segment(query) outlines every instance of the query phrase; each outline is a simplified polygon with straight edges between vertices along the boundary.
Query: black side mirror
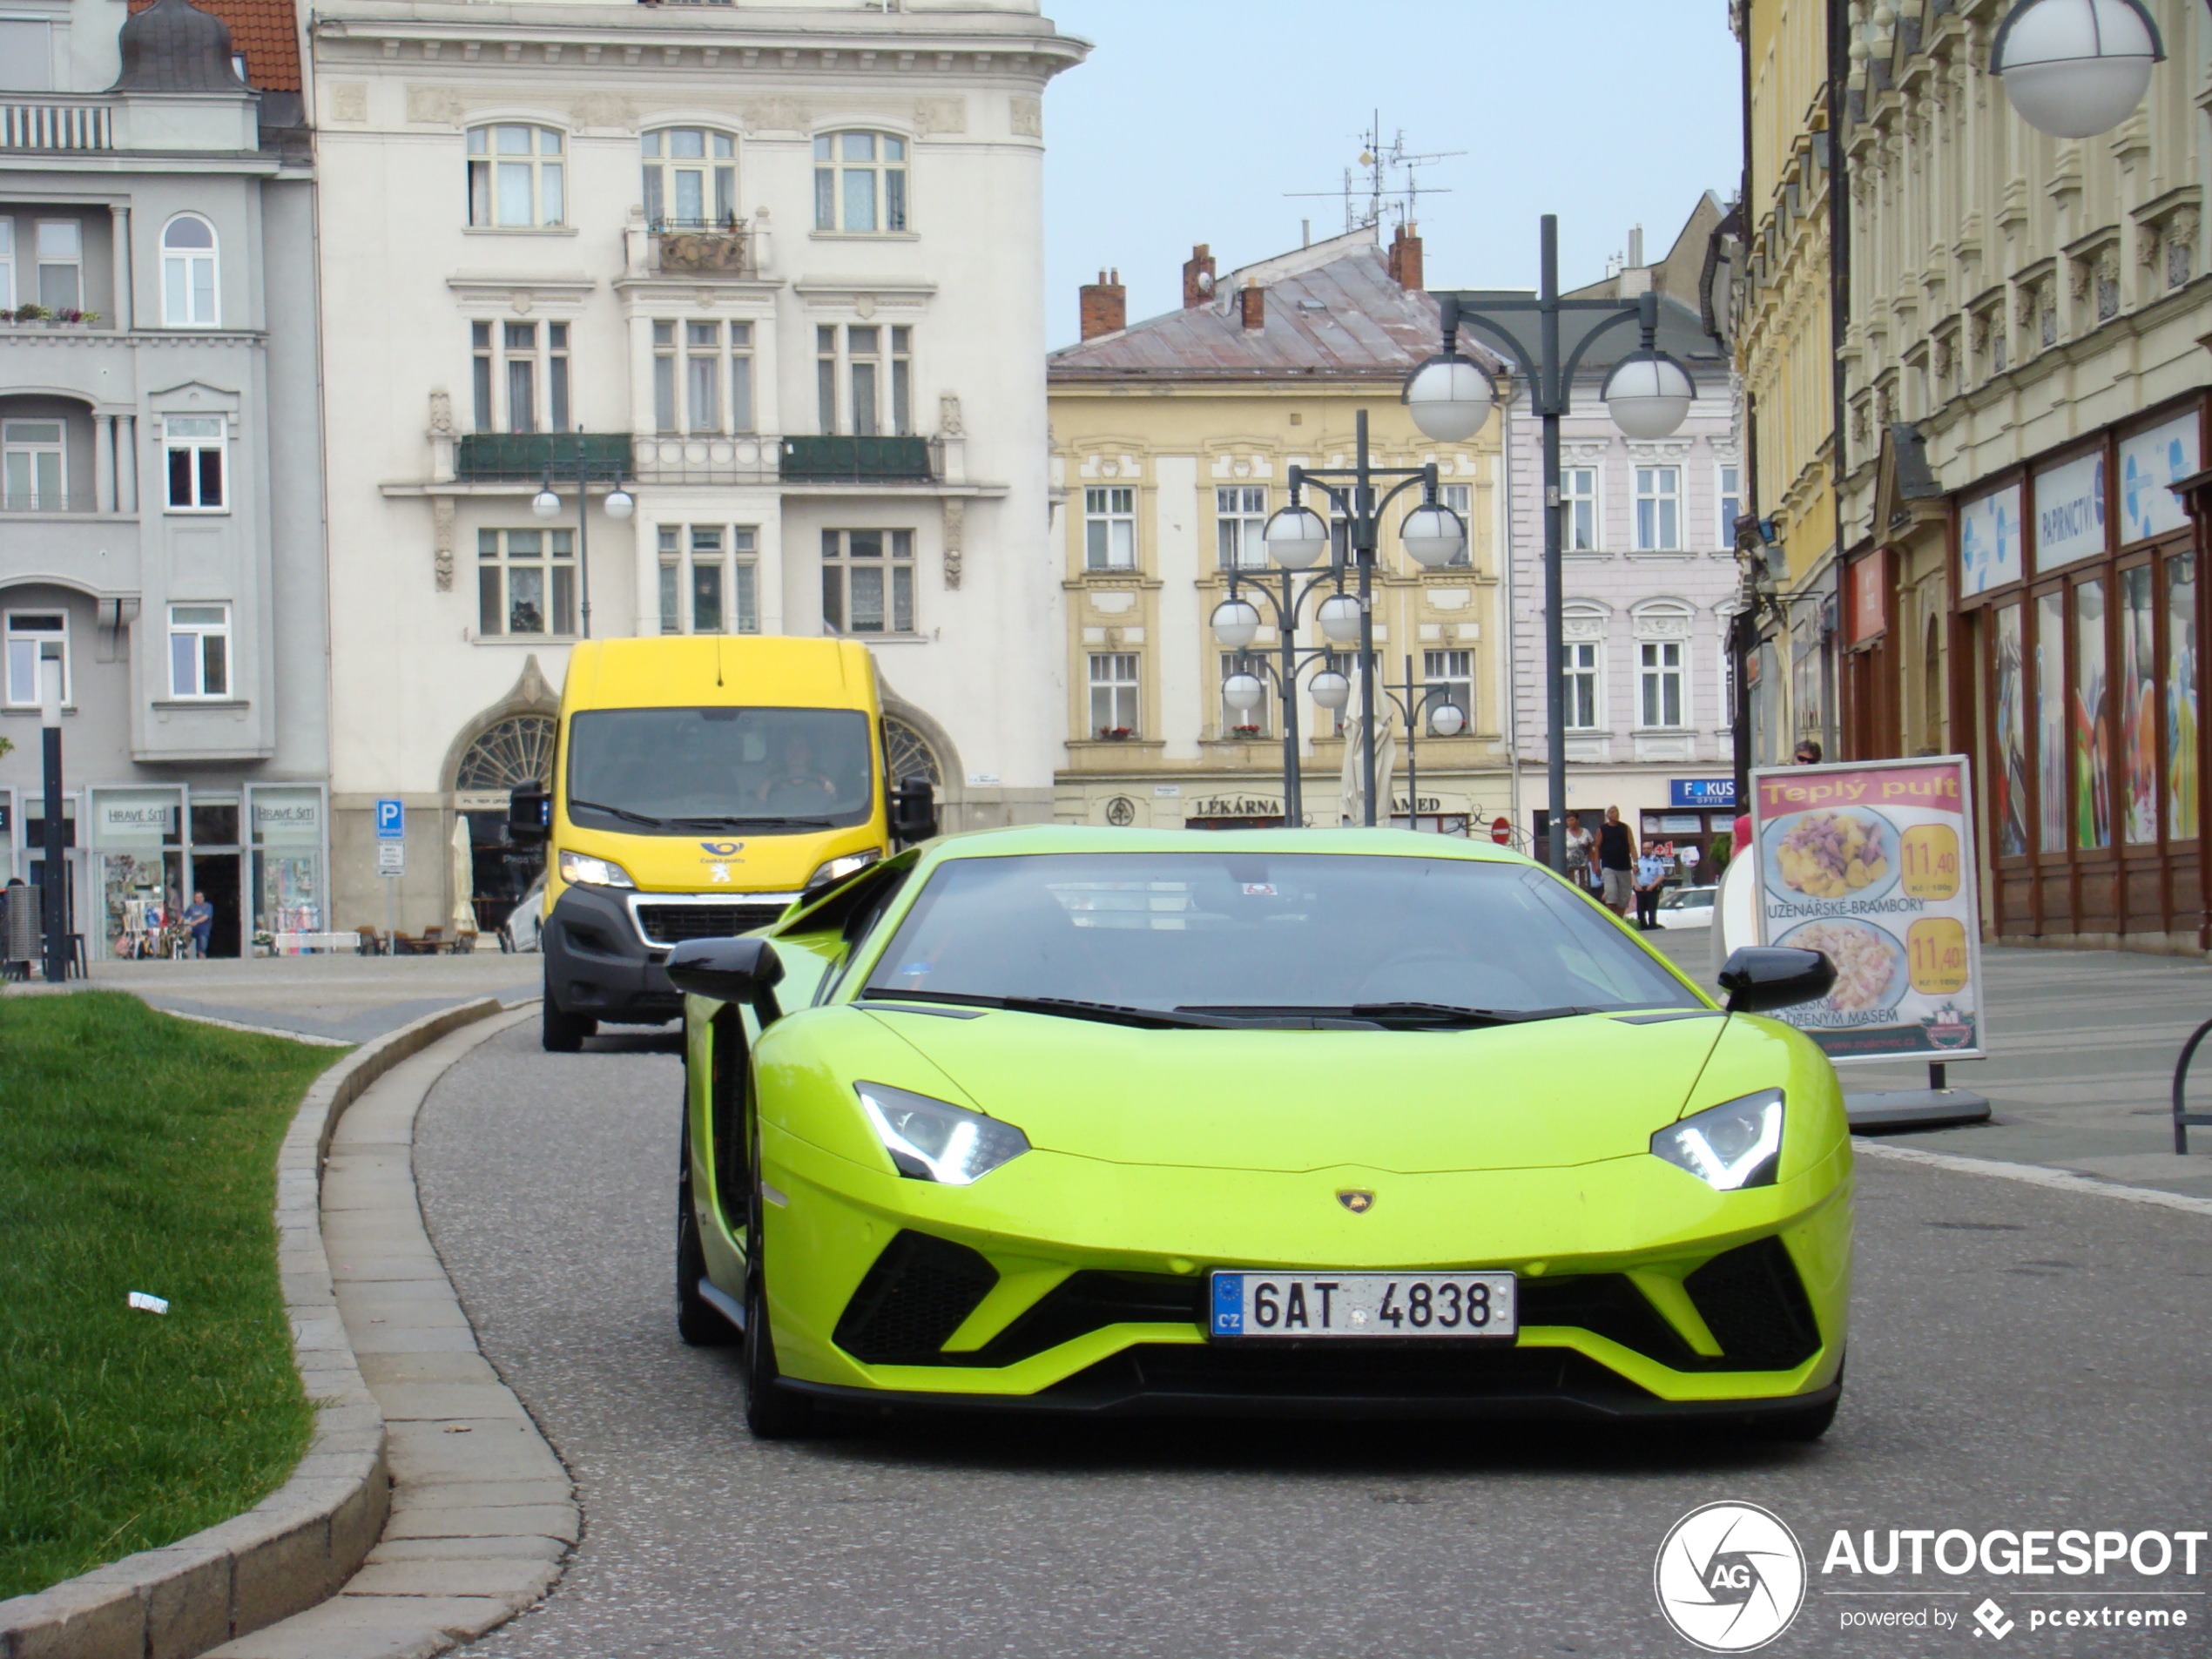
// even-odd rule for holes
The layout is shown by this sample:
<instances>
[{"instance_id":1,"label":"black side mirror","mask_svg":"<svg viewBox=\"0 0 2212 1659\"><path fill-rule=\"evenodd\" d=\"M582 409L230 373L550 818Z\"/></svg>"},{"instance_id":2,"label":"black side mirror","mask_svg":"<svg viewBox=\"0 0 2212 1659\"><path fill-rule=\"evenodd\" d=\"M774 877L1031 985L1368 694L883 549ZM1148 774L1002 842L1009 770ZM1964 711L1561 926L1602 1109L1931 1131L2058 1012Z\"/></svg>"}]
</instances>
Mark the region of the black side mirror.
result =
<instances>
[{"instance_id":1,"label":"black side mirror","mask_svg":"<svg viewBox=\"0 0 2212 1659\"><path fill-rule=\"evenodd\" d=\"M1728 1012L1762 1012L1799 1005L1825 997L1835 984L1836 970L1831 960L1818 951L1786 947L1743 948L1730 953L1719 975L1718 984L1726 994Z\"/></svg>"},{"instance_id":2,"label":"black side mirror","mask_svg":"<svg viewBox=\"0 0 2212 1659\"><path fill-rule=\"evenodd\" d=\"M770 940L756 937L729 937L691 940L675 946L664 965L671 982L678 990L731 1003L752 1005L763 1027L779 1017L780 1010L773 988L783 979L784 968Z\"/></svg>"},{"instance_id":3,"label":"black side mirror","mask_svg":"<svg viewBox=\"0 0 2212 1659\"><path fill-rule=\"evenodd\" d=\"M507 826L509 843L518 846L542 846L550 838L550 798L547 789L533 783L516 786L510 792Z\"/></svg>"},{"instance_id":4,"label":"black side mirror","mask_svg":"<svg viewBox=\"0 0 2212 1659\"><path fill-rule=\"evenodd\" d=\"M902 779L889 796L889 826L894 837L903 844L910 845L934 838L939 832L937 813L933 788L927 779L917 776Z\"/></svg>"}]
</instances>

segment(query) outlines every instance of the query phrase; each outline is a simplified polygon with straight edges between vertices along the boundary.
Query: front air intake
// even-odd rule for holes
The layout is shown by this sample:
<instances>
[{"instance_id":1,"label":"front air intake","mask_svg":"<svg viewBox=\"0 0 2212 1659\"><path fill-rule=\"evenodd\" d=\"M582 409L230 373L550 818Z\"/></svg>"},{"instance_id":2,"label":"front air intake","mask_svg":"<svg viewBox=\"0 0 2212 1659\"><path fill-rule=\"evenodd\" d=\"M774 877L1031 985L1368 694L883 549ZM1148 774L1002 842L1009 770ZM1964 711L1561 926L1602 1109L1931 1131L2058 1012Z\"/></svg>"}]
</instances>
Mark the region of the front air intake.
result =
<instances>
[{"instance_id":1,"label":"front air intake","mask_svg":"<svg viewBox=\"0 0 2212 1659\"><path fill-rule=\"evenodd\" d=\"M968 1247L919 1232L903 1231L894 1238L872 1265L846 1307L834 1332L835 1345L865 1364L940 1363L942 1346L998 1282L999 1273L982 1255Z\"/></svg>"},{"instance_id":2,"label":"front air intake","mask_svg":"<svg viewBox=\"0 0 2212 1659\"><path fill-rule=\"evenodd\" d=\"M1817 1321L1789 1251L1778 1238L1770 1236L1716 1256L1688 1277L1685 1286L1732 1368L1752 1370L1791 1370L1811 1357L1821 1344Z\"/></svg>"}]
</instances>

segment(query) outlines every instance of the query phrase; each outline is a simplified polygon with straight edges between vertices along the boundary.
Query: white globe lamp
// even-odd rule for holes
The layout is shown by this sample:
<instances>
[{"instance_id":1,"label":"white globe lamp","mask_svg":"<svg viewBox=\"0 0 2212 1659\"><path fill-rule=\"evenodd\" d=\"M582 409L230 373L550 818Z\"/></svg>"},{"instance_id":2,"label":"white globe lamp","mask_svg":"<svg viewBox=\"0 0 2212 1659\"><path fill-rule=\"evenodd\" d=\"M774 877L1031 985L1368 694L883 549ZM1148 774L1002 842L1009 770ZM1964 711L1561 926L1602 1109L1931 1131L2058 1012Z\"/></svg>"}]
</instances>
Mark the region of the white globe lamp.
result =
<instances>
[{"instance_id":1,"label":"white globe lamp","mask_svg":"<svg viewBox=\"0 0 2212 1659\"><path fill-rule=\"evenodd\" d=\"M2119 125L2141 103L2154 66L2165 57L2156 24L2140 0L2020 0L1999 27L1992 46L1990 65L2019 115L2036 129L2060 138L2082 138L2106 133Z\"/></svg>"},{"instance_id":2,"label":"white globe lamp","mask_svg":"<svg viewBox=\"0 0 2212 1659\"><path fill-rule=\"evenodd\" d=\"M1418 429L1437 442L1454 443L1470 441L1486 424L1496 400L1496 384L1486 368L1455 351L1433 357L1415 369L1406 382L1401 396Z\"/></svg>"},{"instance_id":3,"label":"white globe lamp","mask_svg":"<svg viewBox=\"0 0 2212 1659\"><path fill-rule=\"evenodd\" d=\"M1361 611L1359 601L1350 595L1338 594L1324 601L1316 613L1318 625L1325 637L1334 644L1350 644L1359 639L1360 634Z\"/></svg>"},{"instance_id":4,"label":"white globe lamp","mask_svg":"<svg viewBox=\"0 0 2212 1659\"><path fill-rule=\"evenodd\" d=\"M1685 368L1662 351L1643 349L1628 354L1614 368L1604 384L1601 395L1615 425L1630 439L1650 440L1668 437L1681 426L1696 395L1696 385Z\"/></svg>"},{"instance_id":5,"label":"white globe lamp","mask_svg":"<svg viewBox=\"0 0 2212 1659\"><path fill-rule=\"evenodd\" d=\"M1231 651L1241 651L1251 644L1260 624L1260 614L1251 603L1239 599L1224 601L1215 608L1209 624L1220 644Z\"/></svg>"},{"instance_id":6,"label":"white globe lamp","mask_svg":"<svg viewBox=\"0 0 2212 1659\"><path fill-rule=\"evenodd\" d=\"M1401 541L1408 555L1425 570L1437 570L1450 565L1464 553L1467 540L1465 526L1454 511L1440 505L1428 504L1416 508L1404 521L1400 532Z\"/></svg>"},{"instance_id":7,"label":"white globe lamp","mask_svg":"<svg viewBox=\"0 0 2212 1659\"><path fill-rule=\"evenodd\" d=\"M1289 570L1306 570L1321 561L1329 552L1330 536L1327 523L1310 509L1299 504L1278 509L1267 522L1262 535L1269 556L1278 565Z\"/></svg>"}]
</instances>

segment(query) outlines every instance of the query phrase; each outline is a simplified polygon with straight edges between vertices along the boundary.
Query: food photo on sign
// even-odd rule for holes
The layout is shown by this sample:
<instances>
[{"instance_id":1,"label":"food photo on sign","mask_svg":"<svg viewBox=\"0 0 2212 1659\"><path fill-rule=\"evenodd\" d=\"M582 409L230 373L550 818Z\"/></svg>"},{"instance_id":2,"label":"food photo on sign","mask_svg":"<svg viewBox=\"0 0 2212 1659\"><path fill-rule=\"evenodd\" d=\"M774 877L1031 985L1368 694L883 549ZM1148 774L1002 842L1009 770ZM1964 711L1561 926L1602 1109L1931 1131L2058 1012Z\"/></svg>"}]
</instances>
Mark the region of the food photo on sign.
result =
<instances>
[{"instance_id":1,"label":"food photo on sign","mask_svg":"<svg viewBox=\"0 0 2212 1659\"><path fill-rule=\"evenodd\" d=\"M1979 924L1966 760L1961 756L1906 761L1800 765L1754 773L1752 792L1759 936L1764 943L1818 950L1834 963L1837 981L1827 997L1777 1015L1808 1032L1833 1061L1974 1057L1983 1052L1979 1002Z\"/></svg>"}]
</instances>

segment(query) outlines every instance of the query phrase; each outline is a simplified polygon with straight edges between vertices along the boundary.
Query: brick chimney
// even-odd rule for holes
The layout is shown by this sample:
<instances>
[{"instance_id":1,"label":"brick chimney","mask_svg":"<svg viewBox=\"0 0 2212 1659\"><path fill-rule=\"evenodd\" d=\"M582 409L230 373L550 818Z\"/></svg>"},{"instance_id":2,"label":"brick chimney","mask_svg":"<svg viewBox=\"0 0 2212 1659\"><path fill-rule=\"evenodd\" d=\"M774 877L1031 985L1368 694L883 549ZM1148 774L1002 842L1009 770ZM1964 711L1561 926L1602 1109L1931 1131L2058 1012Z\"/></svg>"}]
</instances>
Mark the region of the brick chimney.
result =
<instances>
[{"instance_id":1,"label":"brick chimney","mask_svg":"<svg viewBox=\"0 0 2212 1659\"><path fill-rule=\"evenodd\" d=\"M1082 285L1080 290L1081 337L1084 341L1126 328L1126 288L1120 283L1117 269L1109 273L1102 270L1096 284Z\"/></svg>"},{"instance_id":2,"label":"brick chimney","mask_svg":"<svg viewBox=\"0 0 2212 1659\"><path fill-rule=\"evenodd\" d=\"M1215 262L1211 254L1209 245L1195 245L1192 258L1183 266L1183 290L1184 308L1189 308L1207 303L1214 295Z\"/></svg>"},{"instance_id":3,"label":"brick chimney","mask_svg":"<svg viewBox=\"0 0 2212 1659\"><path fill-rule=\"evenodd\" d=\"M1424 287L1422 244L1419 235L1403 223L1397 226L1393 241L1387 251L1387 268L1390 277L1406 290L1419 290Z\"/></svg>"},{"instance_id":4,"label":"brick chimney","mask_svg":"<svg viewBox=\"0 0 2212 1659\"><path fill-rule=\"evenodd\" d=\"M1264 329L1265 318L1265 290L1257 284L1249 284L1238 291L1239 316L1242 327L1249 331Z\"/></svg>"}]
</instances>

